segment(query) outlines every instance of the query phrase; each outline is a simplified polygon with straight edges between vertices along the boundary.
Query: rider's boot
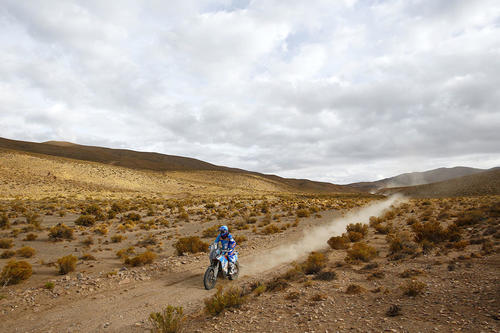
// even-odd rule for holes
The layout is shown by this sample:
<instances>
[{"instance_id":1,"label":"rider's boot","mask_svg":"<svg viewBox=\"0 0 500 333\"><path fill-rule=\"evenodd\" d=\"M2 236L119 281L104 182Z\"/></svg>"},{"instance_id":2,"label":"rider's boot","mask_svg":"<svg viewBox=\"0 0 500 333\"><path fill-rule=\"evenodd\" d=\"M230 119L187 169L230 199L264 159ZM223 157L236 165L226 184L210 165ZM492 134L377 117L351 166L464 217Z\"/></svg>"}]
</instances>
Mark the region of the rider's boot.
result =
<instances>
[{"instance_id":1,"label":"rider's boot","mask_svg":"<svg viewBox=\"0 0 500 333\"><path fill-rule=\"evenodd\" d=\"M234 265L235 267L234 263L230 262L229 263L229 273L231 276L234 272Z\"/></svg>"}]
</instances>

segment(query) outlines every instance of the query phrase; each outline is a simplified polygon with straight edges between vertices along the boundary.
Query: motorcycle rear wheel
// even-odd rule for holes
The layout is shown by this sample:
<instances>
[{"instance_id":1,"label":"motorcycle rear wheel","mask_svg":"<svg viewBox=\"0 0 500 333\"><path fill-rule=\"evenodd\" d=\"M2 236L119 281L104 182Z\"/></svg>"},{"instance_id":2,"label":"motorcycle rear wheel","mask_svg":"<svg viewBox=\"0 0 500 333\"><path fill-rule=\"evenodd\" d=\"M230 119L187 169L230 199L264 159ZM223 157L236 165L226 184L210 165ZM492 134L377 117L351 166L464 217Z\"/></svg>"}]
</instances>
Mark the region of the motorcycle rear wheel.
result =
<instances>
[{"instance_id":1,"label":"motorcycle rear wheel","mask_svg":"<svg viewBox=\"0 0 500 333\"><path fill-rule=\"evenodd\" d=\"M236 262L235 265L233 274L231 274L228 276L229 280L236 280L238 278L240 270L239 262Z\"/></svg>"},{"instance_id":2,"label":"motorcycle rear wheel","mask_svg":"<svg viewBox=\"0 0 500 333\"><path fill-rule=\"evenodd\" d=\"M213 267L208 267L204 275L204 286L206 290L210 290L210 289L214 288L217 279L217 275L216 275Z\"/></svg>"}]
</instances>

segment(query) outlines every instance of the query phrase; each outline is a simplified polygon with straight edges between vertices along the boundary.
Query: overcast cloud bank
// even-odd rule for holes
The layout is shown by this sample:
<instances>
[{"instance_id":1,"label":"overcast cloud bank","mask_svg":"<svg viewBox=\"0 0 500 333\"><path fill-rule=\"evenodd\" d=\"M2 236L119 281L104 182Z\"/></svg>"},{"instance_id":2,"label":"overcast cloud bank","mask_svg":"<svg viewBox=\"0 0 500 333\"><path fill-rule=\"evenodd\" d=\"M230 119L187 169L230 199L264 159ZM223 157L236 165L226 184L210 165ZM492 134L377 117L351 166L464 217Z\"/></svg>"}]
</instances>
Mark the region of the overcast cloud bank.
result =
<instances>
[{"instance_id":1,"label":"overcast cloud bank","mask_svg":"<svg viewBox=\"0 0 500 333\"><path fill-rule=\"evenodd\" d=\"M85 144L159 152L198 158L212 163L279 175L343 183L387 177L400 173L446 166L464 165L487 168L500 165L500 2L492 0L463 1L443 0L413 1L223 1L101 1L47 1L39 2L3 0L0 9L0 137L32 141L63 140Z\"/></svg>"}]
</instances>

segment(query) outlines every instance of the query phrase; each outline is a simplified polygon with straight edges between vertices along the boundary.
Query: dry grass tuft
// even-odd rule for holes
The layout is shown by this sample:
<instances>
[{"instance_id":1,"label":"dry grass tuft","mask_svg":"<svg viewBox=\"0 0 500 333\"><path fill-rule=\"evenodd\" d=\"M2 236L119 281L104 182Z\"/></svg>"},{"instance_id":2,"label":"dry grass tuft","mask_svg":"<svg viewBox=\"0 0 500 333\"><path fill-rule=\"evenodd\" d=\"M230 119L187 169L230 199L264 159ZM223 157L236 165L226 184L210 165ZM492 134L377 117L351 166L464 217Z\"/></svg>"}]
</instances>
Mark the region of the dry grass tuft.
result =
<instances>
[{"instance_id":1,"label":"dry grass tuft","mask_svg":"<svg viewBox=\"0 0 500 333\"><path fill-rule=\"evenodd\" d=\"M346 260L348 262L353 262L360 261L367 262L376 257L377 255L377 250L373 247L365 243L361 242L353 245L351 249L347 251L347 255Z\"/></svg>"},{"instance_id":2,"label":"dry grass tuft","mask_svg":"<svg viewBox=\"0 0 500 333\"><path fill-rule=\"evenodd\" d=\"M50 227L49 234L49 239L56 241L64 239L73 239L73 229L70 228L63 224L59 223L51 228Z\"/></svg>"},{"instance_id":3,"label":"dry grass tuft","mask_svg":"<svg viewBox=\"0 0 500 333\"><path fill-rule=\"evenodd\" d=\"M346 289L345 293L346 292L348 294L358 294L364 291L364 288L356 284L350 284Z\"/></svg>"},{"instance_id":4,"label":"dry grass tuft","mask_svg":"<svg viewBox=\"0 0 500 333\"><path fill-rule=\"evenodd\" d=\"M329 239L327 243L331 248L336 250L347 249L349 246L350 239L348 237L342 236L334 236Z\"/></svg>"},{"instance_id":5,"label":"dry grass tuft","mask_svg":"<svg viewBox=\"0 0 500 333\"><path fill-rule=\"evenodd\" d=\"M33 248L28 246L24 246L16 251L16 254L21 257L28 258L30 258L34 256L36 252Z\"/></svg>"},{"instance_id":6,"label":"dry grass tuft","mask_svg":"<svg viewBox=\"0 0 500 333\"><path fill-rule=\"evenodd\" d=\"M193 253L206 252L208 248L208 243L204 242L197 236L191 236L189 237L179 238L175 244L172 244L176 250L178 255L183 255L183 253Z\"/></svg>"},{"instance_id":7,"label":"dry grass tuft","mask_svg":"<svg viewBox=\"0 0 500 333\"><path fill-rule=\"evenodd\" d=\"M226 309L231 308L237 308L241 306L247 300L243 293L242 289L234 287L224 292L223 291L222 287L219 287L215 295L209 298L205 299L205 311L212 315L217 315Z\"/></svg>"},{"instance_id":8,"label":"dry grass tuft","mask_svg":"<svg viewBox=\"0 0 500 333\"><path fill-rule=\"evenodd\" d=\"M4 267L0 275L0 285L10 285L17 284L23 281L28 279L32 274L32 268L30 264L24 261L10 260Z\"/></svg>"},{"instance_id":9,"label":"dry grass tuft","mask_svg":"<svg viewBox=\"0 0 500 333\"><path fill-rule=\"evenodd\" d=\"M13 247L13 240L9 238L2 238L4 239L0 239L0 249L9 249Z\"/></svg>"},{"instance_id":10,"label":"dry grass tuft","mask_svg":"<svg viewBox=\"0 0 500 333\"><path fill-rule=\"evenodd\" d=\"M76 270L77 257L76 257L72 255L68 255L58 259L57 262L59 269L59 274L64 275L70 272L72 272Z\"/></svg>"},{"instance_id":11,"label":"dry grass tuft","mask_svg":"<svg viewBox=\"0 0 500 333\"><path fill-rule=\"evenodd\" d=\"M174 333L181 332L183 323L185 320L182 307L176 307L169 305L161 312L155 312L151 313L149 317L149 321L152 327L151 330L152 333Z\"/></svg>"},{"instance_id":12,"label":"dry grass tuft","mask_svg":"<svg viewBox=\"0 0 500 333\"><path fill-rule=\"evenodd\" d=\"M127 258L124 260L124 264L136 267L137 266L142 266L146 264L151 264L154 260L156 258L156 254L150 251L145 251L145 252L136 256L132 258Z\"/></svg>"},{"instance_id":13,"label":"dry grass tuft","mask_svg":"<svg viewBox=\"0 0 500 333\"><path fill-rule=\"evenodd\" d=\"M416 280L410 280L412 281L408 281L401 286L402 291L403 289L403 294L409 296L413 297L417 296L423 292L426 286L423 282Z\"/></svg>"},{"instance_id":14,"label":"dry grass tuft","mask_svg":"<svg viewBox=\"0 0 500 333\"><path fill-rule=\"evenodd\" d=\"M311 252L308 257L307 260L303 263L302 267L305 274L314 274L320 272L322 268L324 268L326 265L327 260L324 254L319 252Z\"/></svg>"}]
</instances>

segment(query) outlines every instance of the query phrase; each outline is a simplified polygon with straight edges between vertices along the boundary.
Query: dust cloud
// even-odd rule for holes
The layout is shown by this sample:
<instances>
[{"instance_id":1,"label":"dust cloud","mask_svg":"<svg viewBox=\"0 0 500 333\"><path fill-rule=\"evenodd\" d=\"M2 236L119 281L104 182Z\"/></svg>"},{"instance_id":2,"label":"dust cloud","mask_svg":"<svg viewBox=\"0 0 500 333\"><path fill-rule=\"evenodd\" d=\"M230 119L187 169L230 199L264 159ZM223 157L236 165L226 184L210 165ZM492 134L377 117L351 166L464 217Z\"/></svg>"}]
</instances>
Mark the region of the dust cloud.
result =
<instances>
[{"instance_id":1,"label":"dust cloud","mask_svg":"<svg viewBox=\"0 0 500 333\"><path fill-rule=\"evenodd\" d=\"M379 216L386 209L393 205L398 205L404 201L403 196L395 195L387 199L353 211L348 213L344 216L333 219L331 222L316 227L312 227L297 241L293 243L281 246L275 249L270 250L267 254L250 259L247 263L242 263L241 275L252 275L269 270L279 265L297 260L313 251L321 250L327 247L327 242L330 237L341 235L345 230L347 225L351 223L368 223L370 216Z\"/></svg>"}]
</instances>

